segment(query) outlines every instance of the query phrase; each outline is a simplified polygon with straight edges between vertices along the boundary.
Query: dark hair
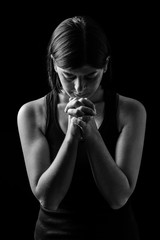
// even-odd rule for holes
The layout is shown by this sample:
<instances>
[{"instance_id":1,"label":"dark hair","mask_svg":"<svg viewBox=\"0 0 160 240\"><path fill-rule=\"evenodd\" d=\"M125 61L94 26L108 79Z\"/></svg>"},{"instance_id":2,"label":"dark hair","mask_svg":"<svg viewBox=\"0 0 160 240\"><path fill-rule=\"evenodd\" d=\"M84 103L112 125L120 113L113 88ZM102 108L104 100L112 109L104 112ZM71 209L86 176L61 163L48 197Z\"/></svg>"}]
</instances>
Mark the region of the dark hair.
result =
<instances>
[{"instance_id":1,"label":"dark hair","mask_svg":"<svg viewBox=\"0 0 160 240\"><path fill-rule=\"evenodd\" d=\"M66 19L60 23L54 31L51 37L48 48L47 59L47 65L48 77L49 83L52 89L55 89L58 93L61 87L59 79L57 74L54 69L54 65L53 62L55 61L58 66L62 68L69 69L74 69L79 68L85 65L88 65L92 67L99 68L103 68L106 62L107 57L111 56L111 51L109 43L107 38L104 32L100 26L91 18L87 16L74 16L76 17Z\"/></svg>"}]
</instances>

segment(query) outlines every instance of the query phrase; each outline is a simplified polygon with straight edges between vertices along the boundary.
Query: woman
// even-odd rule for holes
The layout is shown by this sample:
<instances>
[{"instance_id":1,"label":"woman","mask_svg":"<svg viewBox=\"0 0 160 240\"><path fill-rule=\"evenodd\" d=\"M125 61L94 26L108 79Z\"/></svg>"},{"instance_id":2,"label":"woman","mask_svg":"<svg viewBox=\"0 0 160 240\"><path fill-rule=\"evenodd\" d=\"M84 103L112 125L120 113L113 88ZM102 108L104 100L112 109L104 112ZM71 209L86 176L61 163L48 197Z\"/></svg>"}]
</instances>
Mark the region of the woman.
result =
<instances>
[{"instance_id":1,"label":"woman","mask_svg":"<svg viewBox=\"0 0 160 240\"><path fill-rule=\"evenodd\" d=\"M40 208L35 230L35 240L62 239L118 239L139 239L138 230L130 202L131 196L136 186L142 155L144 141L146 121L146 110L140 101L117 94L111 85L111 54L109 44L105 34L98 24L88 17L79 16L69 18L60 23L54 31L48 47L48 72L49 80L52 90L45 97L23 104L18 113L18 128L30 185L33 193L40 203Z\"/></svg>"}]
</instances>

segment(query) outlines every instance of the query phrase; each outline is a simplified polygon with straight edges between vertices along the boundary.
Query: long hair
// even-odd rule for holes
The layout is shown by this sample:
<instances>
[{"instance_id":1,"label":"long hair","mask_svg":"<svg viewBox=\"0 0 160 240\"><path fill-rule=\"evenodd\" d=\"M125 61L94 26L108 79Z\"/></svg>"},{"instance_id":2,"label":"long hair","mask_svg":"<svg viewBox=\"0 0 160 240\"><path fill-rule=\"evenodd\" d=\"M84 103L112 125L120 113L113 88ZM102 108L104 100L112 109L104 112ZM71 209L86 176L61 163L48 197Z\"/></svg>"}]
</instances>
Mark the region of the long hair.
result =
<instances>
[{"instance_id":1,"label":"long hair","mask_svg":"<svg viewBox=\"0 0 160 240\"><path fill-rule=\"evenodd\" d=\"M88 65L92 67L99 68L103 68L106 62L107 57L111 57L111 49L108 40L104 31L93 19L87 16L74 16L76 17L66 19L60 23L54 31L52 35L48 46L47 59L47 64L48 78L51 89L55 89L58 93L61 89L61 85L57 74L54 69L54 61L61 68L70 69L74 69L79 68L85 65ZM110 82L111 75L111 66L109 62L109 66L107 71L110 76L107 78Z\"/></svg>"}]
</instances>

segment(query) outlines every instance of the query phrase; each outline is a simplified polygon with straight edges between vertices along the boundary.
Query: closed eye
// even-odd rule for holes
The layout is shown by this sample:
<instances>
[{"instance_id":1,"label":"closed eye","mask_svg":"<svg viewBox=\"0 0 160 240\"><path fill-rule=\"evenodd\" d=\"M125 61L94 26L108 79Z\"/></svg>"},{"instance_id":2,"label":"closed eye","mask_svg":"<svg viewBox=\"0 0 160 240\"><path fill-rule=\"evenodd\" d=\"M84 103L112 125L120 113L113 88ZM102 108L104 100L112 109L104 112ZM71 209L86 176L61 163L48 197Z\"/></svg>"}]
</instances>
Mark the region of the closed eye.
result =
<instances>
[{"instance_id":1,"label":"closed eye","mask_svg":"<svg viewBox=\"0 0 160 240\"><path fill-rule=\"evenodd\" d=\"M97 72L93 72L93 73L88 74L84 77L87 79L91 79L96 77L97 76Z\"/></svg>"},{"instance_id":2,"label":"closed eye","mask_svg":"<svg viewBox=\"0 0 160 240\"><path fill-rule=\"evenodd\" d=\"M74 79L76 76L72 74L68 73L63 73L64 77L69 80L74 80Z\"/></svg>"},{"instance_id":3,"label":"closed eye","mask_svg":"<svg viewBox=\"0 0 160 240\"><path fill-rule=\"evenodd\" d=\"M71 73L66 72L62 74L64 75L64 77L68 80L74 80L76 77L77 76ZM96 77L98 73L96 72L92 72L88 74L83 76L85 80L86 79L92 79Z\"/></svg>"}]
</instances>

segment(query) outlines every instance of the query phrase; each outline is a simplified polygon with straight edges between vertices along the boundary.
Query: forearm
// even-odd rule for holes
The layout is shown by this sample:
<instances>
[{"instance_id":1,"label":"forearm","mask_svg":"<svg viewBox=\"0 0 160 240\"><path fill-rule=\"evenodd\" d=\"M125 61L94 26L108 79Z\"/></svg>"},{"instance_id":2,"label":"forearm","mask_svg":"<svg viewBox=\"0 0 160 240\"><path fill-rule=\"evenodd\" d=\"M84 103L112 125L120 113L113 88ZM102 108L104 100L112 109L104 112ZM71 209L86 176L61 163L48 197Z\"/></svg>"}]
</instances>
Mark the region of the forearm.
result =
<instances>
[{"instance_id":1,"label":"forearm","mask_svg":"<svg viewBox=\"0 0 160 240\"><path fill-rule=\"evenodd\" d=\"M97 185L102 194L105 198L112 208L118 208L124 205L128 198L130 192L130 188L128 180L126 176L117 165L108 150L99 132L98 131L91 136L93 137L88 138L86 141L86 149L87 149L90 162L93 174Z\"/></svg>"},{"instance_id":2,"label":"forearm","mask_svg":"<svg viewBox=\"0 0 160 240\"><path fill-rule=\"evenodd\" d=\"M36 189L38 197L42 205L43 205L48 208L55 210L57 208L61 201L64 197L70 185L72 178L77 154L78 140L66 136L57 154L57 155L48 169L43 173L39 179Z\"/></svg>"}]
</instances>

